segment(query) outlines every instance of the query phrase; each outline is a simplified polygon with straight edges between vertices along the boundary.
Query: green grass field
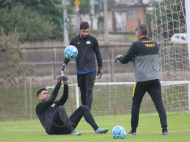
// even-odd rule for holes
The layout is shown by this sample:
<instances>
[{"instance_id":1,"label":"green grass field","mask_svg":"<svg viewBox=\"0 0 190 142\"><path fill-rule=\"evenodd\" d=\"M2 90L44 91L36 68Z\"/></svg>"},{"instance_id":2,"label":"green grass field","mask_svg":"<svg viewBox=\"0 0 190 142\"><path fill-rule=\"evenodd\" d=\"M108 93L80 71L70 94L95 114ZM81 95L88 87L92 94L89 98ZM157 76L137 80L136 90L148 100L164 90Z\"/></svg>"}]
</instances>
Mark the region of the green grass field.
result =
<instances>
[{"instance_id":1,"label":"green grass field","mask_svg":"<svg viewBox=\"0 0 190 142\"><path fill-rule=\"evenodd\" d=\"M93 130L85 120L81 120L77 128L77 130L83 134L81 136L63 135L47 135L43 128L38 120L20 121L0 121L0 142L62 142L60 141L69 142L113 142L119 141L136 142L188 142L190 139L190 112L172 112L167 114L168 124L169 136L162 136L159 118L157 114L141 114L139 121L139 126L137 130L137 136L126 136L125 139L119 139L117 140L112 138L111 133L112 128L117 125L120 125L124 127L128 133L130 130L130 115L110 116L98 117L94 117L99 127L109 128L108 134L95 134Z\"/></svg>"}]
</instances>

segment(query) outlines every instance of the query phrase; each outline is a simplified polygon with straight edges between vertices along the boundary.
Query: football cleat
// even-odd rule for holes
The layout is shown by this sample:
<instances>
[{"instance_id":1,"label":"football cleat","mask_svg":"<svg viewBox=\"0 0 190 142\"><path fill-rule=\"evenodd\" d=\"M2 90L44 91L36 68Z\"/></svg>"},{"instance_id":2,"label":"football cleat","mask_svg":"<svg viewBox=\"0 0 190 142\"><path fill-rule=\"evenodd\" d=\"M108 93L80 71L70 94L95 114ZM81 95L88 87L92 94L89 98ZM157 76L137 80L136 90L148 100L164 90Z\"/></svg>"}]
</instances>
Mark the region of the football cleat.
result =
<instances>
[{"instance_id":1,"label":"football cleat","mask_svg":"<svg viewBox=\"0 0 190 142\"><path fill-rule=\"evenodd\" d=\"M96 134L107 133L108 131L107 127L106 129L100 128L98 128L95 132Z\"/></svg>"},{"instance_id":2,"label":"football cleat","mask_svg":"<svg viewBox=\"0 0 190 142\"><path fill-rule=\"evenodd\" d=\"M82 134L77 131L78 130L73 130L71 134L72 135L77 136Z\"/></svg>"},{"instance_id":3,"label":"football cleat","mask_svg":"<svg viewBox=\"0 0 190 142\"><path fill-rule=\"evenodd\" d=\"M134 132L130 131L127 135L137 135L136 132Z\"/></svg>"},{"instance_id":4,"label":"football cleat","mask_svg":"<svg viewBox=\"0 0 190 142\"><path fill-rule=\"evenodd\" d=\"M163 131L163 134L161 135L169 135L168 131Z\"/></svg>"}]
</instances>

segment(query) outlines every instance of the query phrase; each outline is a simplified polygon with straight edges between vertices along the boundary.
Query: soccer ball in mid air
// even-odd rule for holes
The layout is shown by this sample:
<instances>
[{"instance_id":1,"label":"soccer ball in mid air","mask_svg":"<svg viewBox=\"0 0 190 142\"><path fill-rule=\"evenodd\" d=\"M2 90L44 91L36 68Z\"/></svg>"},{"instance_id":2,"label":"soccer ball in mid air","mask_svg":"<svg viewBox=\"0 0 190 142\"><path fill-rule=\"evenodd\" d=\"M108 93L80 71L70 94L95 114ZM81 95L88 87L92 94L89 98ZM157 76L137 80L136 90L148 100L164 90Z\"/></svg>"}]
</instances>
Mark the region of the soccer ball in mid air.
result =
<instances>
[{"instance_id":1,"label":"soccer ball in mid air","mask_svg":"<svg viewBox=\"0 0 190 142\"><path fill-rule=\"evenodd\" d=\"M78 51L76 47L72 45L70 45L65 48L64 53L65 57L69 59L73 59L77 57L78 53Z\"/></svg>"},{"instance_id":2,"label":"soccer ball in mid air","mask_svg":"<svg viewBox=\"0 0 190 142\"><path fill-rule=\"evenodd\" d=\"M126 136L126 131L124 127L120 126L115 126L112 130L112 135L114 139L124 139Z\"/></svg>"}]
</instances>

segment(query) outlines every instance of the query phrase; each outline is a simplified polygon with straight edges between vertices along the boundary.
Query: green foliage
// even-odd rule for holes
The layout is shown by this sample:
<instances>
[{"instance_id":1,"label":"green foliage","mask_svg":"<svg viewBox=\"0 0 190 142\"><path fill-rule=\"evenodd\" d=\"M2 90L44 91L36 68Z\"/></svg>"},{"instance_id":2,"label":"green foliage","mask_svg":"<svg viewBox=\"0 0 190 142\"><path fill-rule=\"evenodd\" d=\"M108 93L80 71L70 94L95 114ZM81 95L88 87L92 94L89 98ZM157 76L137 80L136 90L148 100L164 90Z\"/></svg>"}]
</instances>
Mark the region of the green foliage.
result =
<instances>
[{"instance_id":1,"label":"green foliage","mask_svg":"<svg viewBox=\"0 0 190 142\"><path fill-rule=\"evenodd\" d=\"M27 0L29 1L18 0L21 1L25 8L30 9L40 14L41 15L43 15L44 19L47 23L48 20L49 22L54 24L53 30L51 32L52 35L51 36L52 39L61 38L63 37L63 31L62 27L63 19L62 20L63 15L63 11L62 0ZM69 14L72 11L68 11Z\"/></svg>"},{"instance_id":2,"label":"green foliage","mask_svg":"<svg viewBox=\"0 0 190 142\"><path fill-rule=\"evenodd\" d=\"M27 63L26 56L25 54L19 46L18 37L17 33L16 32L12 33L8 33L7 37L2 30L0 33L0 78L1 78L0 82L0 86L4 85L7 86L15 84L13 83L18 83L22 84L25 79L26 76L30 74L31 76L34 72L34 65L28 65L24 63Z\"/></svg>"},{"instance_id":3,"label":"green foliage","mask_svg":"<svg viewBox=\"0 0 190 142\"><path fill-rule=\"evenodd\" d=\"M74 28L74 26L70 24L70 27L68 31L69 33L69 39L71 39L79 34L77 33L79 32L74 31L73 26Z\"/></svg>"},{"instance_id":4,"label":"green foliage","mask_svg":"<svg viewBox=\"0 0 190 142\"><path fill-rule=\"evenodd\" d=\"M54 23L58 22L59 24L60 20L59 19L62 15L62 0L24 0L26 1L20 0L0 0L0 4L1 8L8 8L10 10L20 5L23 5L25 9L32 9L30 10L35 11L42 14L43 15L45 15L47 21L48 20L56 22Z\"/></svg>"},{"instance_id":5,"label":"green foliage","mask_svg":"<svg viewBox=\"0 0 190 142\"><path fill-rule=\"evenodd\" d=\"M37 39L27 37L25 40L37 40L35 39L42 40L52 38L58 38L63 37L62 26L62 13L63 15L62 8L62 0L24 0L26 1L20 0L0 0L1 13L2 11L10 13L6 16L10 16L11 18L7 17L7 19L5 23L4 21L4 25L0 25L1 29L3 27L6 33L8 27L6 27L7 21L9 24L9 21L12 17L15 19L17 18L19 21L18 23L22 24L22 26L24 26L22 31L26 30L26 28L30 28L32 27L31 31L35 31L32 33L28 33L26 32L26 36L31 36L36 38ZM27 22L31 23L30 26L25 27L26 23ZM19 10L20 6L23 8L19 11L15 11L15 9ZM34 32L38 31L39 36L37 36ZM1 15L3 18L3 15L1 14L0 19L0 23L2 22ZM12 23L14 27L16 23ZM17 26L17 31L20 32L18 28ZM14 16L14 17L10 15L11 14L15 15ZM8 31L12 30L13 29L8 29ZM21 33L21 38L23 34L24 33ZM25 21L25 18L26 18L27 21ZM20 21L22 20L24 20L24 21Z\"/></svg>"},{"instance_id":6,"label":"green foliage","mask_svg":"<svg viewBox=\"0 0 190 142\"><path fill-rule=\"evenodd\" d=\"M98 22L104 22L104 16L100 16L102 15L98 16Z\"/></svg>"},{"instance_id":7,"label":"green foliage","mask_svg":"<svg viewBox=\"0 0 190 142\"><path fill-rule=\"evenodd\" d=\"M80 2L80 7L79 5L80 9L79 13L81 14L85 14L90 12L91 5L90 4L90 0L79 0ZM68 0L70 1L70 5L71 7L75 7L75 6L74 2L77 0Z\"/></svg>"},{"instance_id":8,"label":"green foliage","mask_svg":"<svg viewBox=\"0 0 190 142\"><path fill-rule=\"evenodd\" d=\"M17 6L19 7L15 7L11 10L5 9L1 9L0 12L1 13L0 18L0 28L2 28L7 35L9 31L14 31L14 29L17 29L17 31L20 35L20 40L31 40L29 41L36 40L43 40L52 37L52 31L54 30L55 26L51 23L50 22L45 20L45 17L39 14L28 9L24 9L24 7L22 6Z\"/></svg>"},{"instance_id":9,"label":"green foliage","mask_svg":"<svg viewBox=\"0 0 190 142\"><path fill-rule=\"evenodd\" d=\"M24 0L26 1L20 0L0 0L0 6L1 8L0 12L4 14L0 14L0 28L3 28L5 32L12 31L12 29L17 28L17 32L21 33L20 34L20 38L23 40L29 40L27 41L35 40L56 39L62 39L63 35L63 31L62 27L63 23L63 9L62 0ZM68 15L74 13L74 11L73 7L68 6L67 10L68 14ZM71 37L76 34L75 33L72 28L72 25L69 26L71 27L69 30L69 36ZM81 1L81 5L85 5L82 7L86 7L86 3L82 2ZM10 21L11 23L8 22Z\"/></svg>"}]
</instances>

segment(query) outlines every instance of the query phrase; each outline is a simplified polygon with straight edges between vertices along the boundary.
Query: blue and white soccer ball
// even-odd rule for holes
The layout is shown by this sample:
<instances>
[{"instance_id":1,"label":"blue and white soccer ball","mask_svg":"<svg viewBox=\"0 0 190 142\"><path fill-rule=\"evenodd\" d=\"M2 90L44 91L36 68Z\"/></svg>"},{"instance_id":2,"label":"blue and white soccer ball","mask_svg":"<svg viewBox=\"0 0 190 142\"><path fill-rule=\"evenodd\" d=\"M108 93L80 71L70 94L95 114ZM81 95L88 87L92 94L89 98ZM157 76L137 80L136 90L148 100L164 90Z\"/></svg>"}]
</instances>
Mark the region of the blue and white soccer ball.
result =
<instances>
[{"instance_id":1,"label":"blue and white soccer ball","mask_svg":"<svg viewBox=\"0 0 190 142\"><path fill-rule=\"evenodd\" d=\"M112 135L114 139L124 139L126 136L126 131L124 127L120 126L115 126L112 130Z\"/></svg>"},{"instance_id":2,"label":"blue and white soccer ball","mask_svg":"<svg viewBox=\"0 0 190 142\"><path fill-rule=\"evenodd\" d=\"M78 49L74 46L72 45L70 45L65 48L64 53L65 57L69 59L73 59L77 57L78 53Z\"/></svg>"}]
</instances>

